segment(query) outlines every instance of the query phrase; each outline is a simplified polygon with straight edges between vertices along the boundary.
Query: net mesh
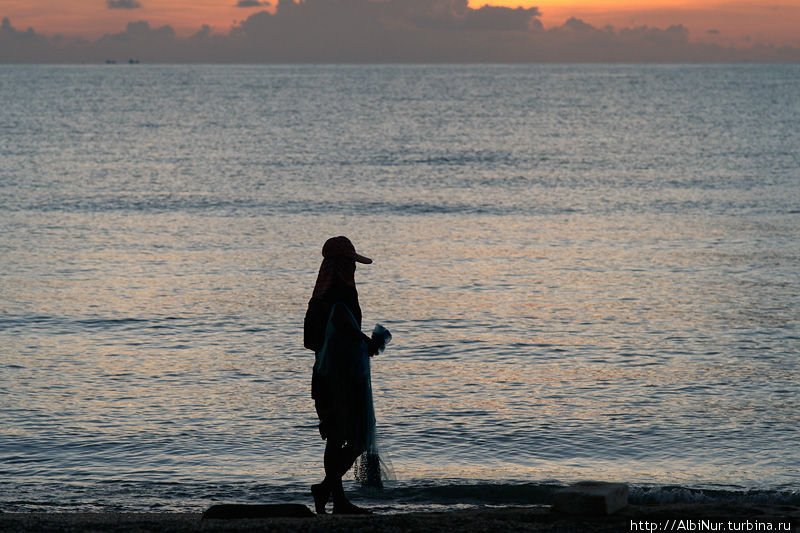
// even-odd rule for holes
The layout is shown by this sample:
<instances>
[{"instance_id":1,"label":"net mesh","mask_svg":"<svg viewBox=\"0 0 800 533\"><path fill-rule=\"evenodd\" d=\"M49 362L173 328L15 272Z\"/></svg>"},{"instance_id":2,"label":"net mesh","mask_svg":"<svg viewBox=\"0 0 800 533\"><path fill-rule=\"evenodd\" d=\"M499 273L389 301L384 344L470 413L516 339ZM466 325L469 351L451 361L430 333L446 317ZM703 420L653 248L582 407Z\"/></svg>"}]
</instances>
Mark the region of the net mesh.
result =
<instances>
[{"instance_id":1,"label":"net mesh","mask_svg":"<svg viewBox=\"0 0 800 533\"><path fill-rule=\"evenodd\" d=\"M393 469L385 451L379 449L376 420L375 416L370 372L367 371L367 401L368 421L366 445L365 450L356 460L353 466L354 477L364 487L374 489L381 489L386 481L392 481L396 479ZM383 351L392 338L391 334L382 324L377 324L372 333L372 339L378 343L379 353ZM369 366L369 359L365 362Z\"/></svg>"}]
</instances>

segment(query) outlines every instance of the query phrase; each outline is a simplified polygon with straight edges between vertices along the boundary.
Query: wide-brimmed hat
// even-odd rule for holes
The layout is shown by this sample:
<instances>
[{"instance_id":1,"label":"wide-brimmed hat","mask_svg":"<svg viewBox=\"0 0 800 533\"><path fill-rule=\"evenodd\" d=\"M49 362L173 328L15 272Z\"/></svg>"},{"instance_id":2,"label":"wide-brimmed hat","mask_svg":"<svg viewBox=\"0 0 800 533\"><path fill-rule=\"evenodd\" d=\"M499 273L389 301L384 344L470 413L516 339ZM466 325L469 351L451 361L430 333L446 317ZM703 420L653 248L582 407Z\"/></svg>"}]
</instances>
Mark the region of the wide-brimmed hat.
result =
<instances>
[{"instance_id":1,"label":"wide-brimmed hat","mask_svg":"<svg viewBox=\"0 0 800 533\"><path fill-rule=\"evenodd\" d=\"M371 264L373 261L369 258L356 253L355 247L347 237L343 236L338 236L328 239L324 244L322 250L323 257L330 258L341 256L347 257L363 264Z\"/></svg>"}]
</instances>

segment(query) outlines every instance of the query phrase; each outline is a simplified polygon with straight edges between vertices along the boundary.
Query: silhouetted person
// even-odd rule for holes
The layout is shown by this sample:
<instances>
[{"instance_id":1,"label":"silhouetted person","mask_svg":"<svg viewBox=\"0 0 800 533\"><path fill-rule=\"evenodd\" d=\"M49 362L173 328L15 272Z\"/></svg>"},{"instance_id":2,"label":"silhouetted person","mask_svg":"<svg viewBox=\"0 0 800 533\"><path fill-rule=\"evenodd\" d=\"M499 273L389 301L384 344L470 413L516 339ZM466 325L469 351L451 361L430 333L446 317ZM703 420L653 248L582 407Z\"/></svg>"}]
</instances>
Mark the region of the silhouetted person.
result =
<instances>
[{"instance_id":1,"label":"silhouetted person","mask_svg":"<svg viewBox=\"0 0 800 533\"><path fill-rule=\"evenodd\" d=\"M373 260L357 254L350 240L343 236L327 239L322 250L323 259L305 318L304 331L304 345L315 351L316 357L312 379L312 395L320 422L319 429L322 438L327 440L324 458L325 480L311 487L317 513L324 514L328 499L333 496L333 514L366 514L370 512L354 505L345 496L341 479L365 449L368 429L368 416L372 416L374 426L374 414L367 410L367 390L370 386L367 355L372 356L378 353L378 344L361 332L361 313L354 277L357 262L369 265Z\"/></svg>"}]
</instances>

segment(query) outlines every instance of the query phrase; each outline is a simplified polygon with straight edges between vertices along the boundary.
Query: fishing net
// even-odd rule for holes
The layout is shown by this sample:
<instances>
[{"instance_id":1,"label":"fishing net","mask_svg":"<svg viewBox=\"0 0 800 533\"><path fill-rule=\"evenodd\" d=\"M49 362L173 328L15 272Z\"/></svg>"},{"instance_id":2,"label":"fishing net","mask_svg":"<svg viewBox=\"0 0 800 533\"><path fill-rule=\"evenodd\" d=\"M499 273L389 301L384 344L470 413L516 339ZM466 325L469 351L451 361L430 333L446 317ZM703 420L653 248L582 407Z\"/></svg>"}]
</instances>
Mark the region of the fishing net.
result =
<instances>
[{"instance_id":1,"label":"fishing net","mask_svg":"<svg viewBox=\"0 0 800 533\"><path fill-rule=\"evenodd\" d=\"M378 439L369 365L369 357L365 361L367 368L366 376L367 380L366 392L367 396L366 400L368 424L367 429L365 450L356 460L353 466L355 479L365 487L376 489L382 488L385 481L395 480L395 476L386 452L379 449ZM392 337L390 332L380 324L377 324L372 333L372 339L378 343L379 353L382 353L386 346L390 342Z\"/></svg>"},{"instance_id":2,"label":"fishing net","mask_svg":"<svg viewBox=\"0 0 800 533\"><path fill-rule=\"evenodd\" d=\"M335 304L326 328L325 339L322 349L316 354L315 373L324 381L327 400L336 415L330 418L341 426L329 429L345 436L347 440L365 450L356 460L353 467L356 480L367 488L382 489L384 481L395 480L394 472L384 452L379 449L371 381L370 358L367 353L367 344L360 339L353 339L352 333L338 331L333 319L334 313L342 313L358 329L356 321L349 309L344 304ZM378 344L379 352L383 351L392 336L387 329L378 323L371 336Z\"/></svg>"}]
</instances>

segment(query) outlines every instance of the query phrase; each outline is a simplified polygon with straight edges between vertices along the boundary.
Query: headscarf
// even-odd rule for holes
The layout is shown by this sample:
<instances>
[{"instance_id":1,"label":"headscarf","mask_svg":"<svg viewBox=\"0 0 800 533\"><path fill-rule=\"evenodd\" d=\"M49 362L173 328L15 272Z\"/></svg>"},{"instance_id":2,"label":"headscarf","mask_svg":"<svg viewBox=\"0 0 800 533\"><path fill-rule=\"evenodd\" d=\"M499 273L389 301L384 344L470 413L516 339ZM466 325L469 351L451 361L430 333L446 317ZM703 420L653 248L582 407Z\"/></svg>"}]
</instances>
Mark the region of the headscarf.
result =
<instances>
[{"instance_id":1,"label":"headscarf","mask_svg":"<svg viewBox=\"0 0 800 533\"><path fill-rule=\"evenodd\" d=\"M320 267L312 297L323 299L336 285L343 284L355 289L355 283L354 274L356 269L355 260L342 256L335 256L337 257L324 258Z\"/></svg>"},{"instance_id":2,"label":"headscarf","mask_svg":"<svg viewBox=\"0 0 800 533\"><path fill-rule=\"evenodd\" d=\"M370 264L372 260L356 253L355 248L350 240L342 235L328 239L325 243L322 250L323 260L318 275L312 297L323 298L335 287L341 284L355 289L355 282L354 275L356 268L355 262Z\"/></svg>"}]
</instances>

